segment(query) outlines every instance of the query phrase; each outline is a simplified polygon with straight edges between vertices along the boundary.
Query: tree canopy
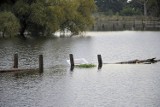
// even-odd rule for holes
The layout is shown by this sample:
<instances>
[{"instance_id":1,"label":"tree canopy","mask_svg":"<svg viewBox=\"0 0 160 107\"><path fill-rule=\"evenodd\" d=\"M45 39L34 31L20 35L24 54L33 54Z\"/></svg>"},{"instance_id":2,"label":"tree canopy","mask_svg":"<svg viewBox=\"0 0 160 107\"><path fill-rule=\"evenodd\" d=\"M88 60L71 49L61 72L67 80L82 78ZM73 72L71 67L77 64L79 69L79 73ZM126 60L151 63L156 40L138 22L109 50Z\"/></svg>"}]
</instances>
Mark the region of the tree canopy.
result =
<instances>
[{"instance_id":1,"label":"tree canopy","mask_svg":"<svg viewBox=\"0 0 160 107\"><path fill-rule=\"evenodd\" d=\"M160 1L158 0L133 0L129 3L132 8L137 8L141 10L144 16L149 16L147 15L154 16L159 16L160 14Z\"/></svg>"},{"instance_id":2,"label":"tree canopy","mask_svg":"<svg viewBox=\"0 0 160 107\"><path fill-rule=\"evenodd\" d=\"M160 0L95 0L96 6L97 4L98 10L99 12L103 12L107 14L107 15L120 13L118 14L122 15L130 16L137 15L152 16L156 16L156 17L160 16Z\"/></svg>"},{"instance_id":3,"label":"tree canopy","mask_svg":"<svg viewBox=\"0 0 160 107\"><path fill-rule=\"evenodd\" d=\"M96 6L94 2L94 0L48 0L1 0L0 3L0 17L6 17L4 13L7 13L11 15L14 20L10 20L13 21L17 24L12 24L15 26L16 30L14 30L14 34L17 33L17 29L19 29L19 32L20 36L24 37L24 32L26 31L30 33L35 36L38 35L49 35L59 30L60 31L70 30L73 34L77 34L84 31L90 26L93 24L92 13L96 10ZM7 19L4 18L5 22L0 20L1 23L6 23ZM0 29L2 33L4 29L2 30Z\"/></svg>"},{"instance_id":4,"label":"tree canopy","mask_svg":"<svg viewBox=\"0 0 160 107\"><path fill-rule=\"evenodd\" d=\"M98 8L98 11L103 12L107 12L112 11L113 13L120 12L120 9L121 11L126 4L127 2L127 0L95 0L95 2Z\"/></svg>"},{"instance_id":5,"label":"tree canopy","mask_svg":"<svg viewBox=\"0 0 160 107\"><path fill-rule=\"evenodd\" d=\"M12 36L16 35L16 34L18 31L20 27L19 22L14 14L10 12L5 12L7 11L3 12L0 12L0 31L2 31L3 35L2 33L3 37L6 35Z\"/></svg>"}]
</instances>

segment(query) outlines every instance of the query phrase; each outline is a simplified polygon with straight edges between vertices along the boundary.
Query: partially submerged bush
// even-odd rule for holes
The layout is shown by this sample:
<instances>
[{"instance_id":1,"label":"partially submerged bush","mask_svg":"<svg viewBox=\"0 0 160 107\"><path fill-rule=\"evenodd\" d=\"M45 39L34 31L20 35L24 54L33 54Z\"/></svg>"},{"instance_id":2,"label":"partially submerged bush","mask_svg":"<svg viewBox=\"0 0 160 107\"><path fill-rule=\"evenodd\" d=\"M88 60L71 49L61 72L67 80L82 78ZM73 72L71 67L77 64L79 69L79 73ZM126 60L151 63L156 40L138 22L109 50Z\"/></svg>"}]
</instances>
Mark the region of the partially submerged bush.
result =
<instances>
[{"instance_id":1,"label":"partially submerged bush","mask_svg":"<svg viewBox=\"0 0 160 107\"><path fill-rule=\"evenodd\" d=\"M97 66L93 64L79 64L81 65L76 65L77 67L82 68L92 68Z\"/></svg>"},{"instance_id":2,"label":"partially submerged bush","mask_svg":"<svg viewBox=\"0 0 160 107\"><path fill-rule=\"evenodd\" d=\"M6 35L12 36L17 35L18 31L19 31L20 25L18 20L15 15L11 12L9 12L3 11L5 12L0 12L0 32L4 33L2 34L3 36Z\"/></svg>"}]
</instances>

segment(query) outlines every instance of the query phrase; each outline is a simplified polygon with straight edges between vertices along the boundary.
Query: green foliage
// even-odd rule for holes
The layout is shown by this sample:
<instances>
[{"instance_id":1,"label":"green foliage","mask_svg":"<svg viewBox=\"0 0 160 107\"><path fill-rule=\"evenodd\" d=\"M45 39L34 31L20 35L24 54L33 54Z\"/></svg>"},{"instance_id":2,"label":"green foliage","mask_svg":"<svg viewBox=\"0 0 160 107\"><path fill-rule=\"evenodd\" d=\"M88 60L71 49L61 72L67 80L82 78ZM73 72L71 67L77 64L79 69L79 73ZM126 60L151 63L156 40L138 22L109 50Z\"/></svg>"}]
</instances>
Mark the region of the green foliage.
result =
<instances>
[{"instance_id":1,"label":"green foliage","mask_svg":"<svg viewBox=\"0 0 160 107\"><path fill-rule=\"evenodd\" d=\"M129 7L124 7L122 11L121 9L120 15L125 16L130 16L141 15L141 11L137 9Z\"/></svg>"},{"instance_id":2,"label":"green foliage","mask_svg":"<svg viewBox=\"0 0 160 107\"><path fill-rule=\"evenodd\" d=\"M87 0L89 1L83 0L17 0L13 2L12 0L8 0L6 1L1 2L0 6L0 11L4 11L7 10L11 12L16 16L19 21L20 27L20 35L24 36L25 31L29 32L34 35L37 34L38 36L41 32L41 34L46 35L54 33L59 30L61 31L65 31L66 29L70 31L74 34L85 31L89 26L92 26L93 22L93 18L90 16L93 14L91 13L95 11L96 7L94 3L94 0ZM7 4L9 8L4 8L6 4Z\"/></svg>"},{"instance_id":3,"label":"green foliage","mask_svg":"<svg viewBox=\"0 0 160 107\"><path fill-rule=\"evenodd\" d=\"M111 9L106 12L105 11L105 15L111 16L114 15L113 11ZM118 13L118 12L117 11L117 13Z\"/></svg>"},{"instance_id":4,"label":"green foliage","mask_svg":"<svg viewBox=\"0 0 160 107\"><path fill-rule=\"evenodd\" d=\"M45 21L46 16L45 11L45 6L41 3L34 3L30 5L30 11L31 9L29 17L29 21L36 24L44 26L42 25L44 25L46 20Z\"/></svg>"},{"instance_id":5,"label":"green foliage","mask_svg":"<svg viewBox=\"0 0 160 107\"><path fill-rule=\"evenodd\" d=\"M147 5L148 9L148 14L152 16L156 16L156 17L160 16L160 0L149 0Z\"/></svg>"},{"instance_id":6,"label":"green foliage","mask_svg":"<svg viewBox=\"0 0 160 107\"><path fill-rule=\"evenodd\" d=\"M4 11L5 12L0 12L0 31L4 34L2 35L7 35L12 36L16 35L19 30L20 27L18 19L17 19L13 13Z\"/></svg>"},{"instance_id":7,"label":"green foliage","mask_svg":"<svg viewBox=\"0 0 160 107\"><path fill-rule=\"evenodd\" d=\"M81 65L76 65L77 67L82 68L92 68L97 66L93 64L79 64Z\"/></svg>"},{"instance_id":8,"label":"green foliage","mask_svg":"<svg viewBox=\"0 0 160 107\"><path fill-rule=\"evenodd\" d=\"M93 17L92 19L91 15L96 9L96 7L93 0L88 0L87 2L84 0L72 0L72 2L70 1L66 1L64 7L63 5L64 9L64 20L62 22L60 27L63 32L66 29L70 31L74 34L77 34L84 31L89 27L92 25L93 25Z\"/></svg>"},{"instance_id":9,"label":"green foliage","mask_svg":"<svg viewBox=\"0 0 160 107\"><path fill-rule=\"evenodd\" d=\"M108 12L112 10L113 13L120 12L125 5L127 4L127 0L95 0L96 4L98 8L98 11L103 12Z\"/></svg>"},{"instance_id":10,"label":"green foliage","mask_svg":"<svg viewBox=\"0 0 160 107\"><path fill-rule=\"evenodd\" d=\"M132 0L132 1L128 3L128 7L129 6L133 8L141 10L141 13L144 13L144 16L146 14L148 16L159 16L160 14L159 15L160 11L160 0Z\"/></svg>"},{"instance_id":11,"label":"green foliage","mask_svg":"<svg viewBox=\"0 0 160 107\"><path fill-rule=\"evenodd\" d=\"M130 0L130 2L126 2L129 0L95 0L95 2L98 8L98 11L101 12L105 13L105 14L110 16L115 15L117 14L115 13L122 13L119 15L125 15L126 13L127 17L129 14L129 16L136 15L153 16L160 16L160 0Z\"/></svg>"},{"instance_id":12,"label":"green foliage","mask_svg":"<svg viewBox=\"0 0 160 107\"><path fill-rule=\"evenodd\" d=\"M21 16L25 16L30 14L30 5L22 0L17 0L17 2L15 3L13 7L14 13L14 14L20 18L24 18Z\"/></svg>"}]
</instances>

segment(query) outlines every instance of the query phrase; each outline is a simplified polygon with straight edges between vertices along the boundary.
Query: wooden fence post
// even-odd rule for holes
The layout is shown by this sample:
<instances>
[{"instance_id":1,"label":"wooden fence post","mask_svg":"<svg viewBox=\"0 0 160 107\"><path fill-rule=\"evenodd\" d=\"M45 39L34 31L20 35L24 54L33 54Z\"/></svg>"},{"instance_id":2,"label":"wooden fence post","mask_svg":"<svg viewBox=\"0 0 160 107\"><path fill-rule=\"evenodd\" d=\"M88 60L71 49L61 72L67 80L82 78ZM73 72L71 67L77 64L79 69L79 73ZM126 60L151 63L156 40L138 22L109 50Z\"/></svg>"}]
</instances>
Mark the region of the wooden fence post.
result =
<instances>
[{"instance_id":1,"label":"wooden fence post","mask_svg":"<svg viewBox=\"0 0 160 107\"><path fill-rule=\"evenodd\" d=\"M14 54L14 64L13 68L18 68L18 54Z\"/></svg>"},{"instance_id":2,"label":"wooden fence post","mask_svg":"<svg viewBox=\"0 0 160 107\"><path fill-rule=\"evenodd\" d=\"M115 24L113 24L113 31L117 29L115 29Z\"/></svg>"},{"instance_id":3,"label":"wooden fence post","mask_svg":"<svg viewBox=\"0 0 160 107\"><path fill-rule=\"evenodd\" d=\"M142 18L142 30L145 30L145 22Z\"/></svg>"},{"instance_id":4,"label":"wooden fence post","mask_svg":"<svg viewBox=\"0 0 160 107\"><path fill-rule=\"evenodd\" d=\"M133 23L133 27L135 30L136 24L135 19Z\"/></svg>"},{"instance_id":5,"label":"wooden fence post","mask_svg":"<svg viewBox=\"0 0 160 107\"><path fill-rule=\"evenodd\" d=\"M102 59L101 55L97 55L98 61L98 69L101 69L103 64L102 61Z\"/></svg>"},{"instance_id":6,"label":"wooden fence post","mask_svg":"<svg viewBox=\"0 0 160 107\"><path fill-rule=\"evenodd\" d=\"M71 67L70 70L72 71L74 68L74 59L73 54L69 54Z\"/></svg>"},{"instance_id":7,"label":"wooden fence post","mask_svg":"<svg viewBox=\"0 0 160 107\"><path fill-rule=\"evenodd\" d=\"M123 30L126 30L126 24L123 24Z\"/></svg>"},{"instance_id":8,"label":"wooden fence post","mask_svg":"<svg viewBox=\"0 0 160 107\"><path fill-rule=\"evenodd\" d=\"M42 73L43 73L43 55L39 55L39 72Z\"/></svg>"}]
</instances>

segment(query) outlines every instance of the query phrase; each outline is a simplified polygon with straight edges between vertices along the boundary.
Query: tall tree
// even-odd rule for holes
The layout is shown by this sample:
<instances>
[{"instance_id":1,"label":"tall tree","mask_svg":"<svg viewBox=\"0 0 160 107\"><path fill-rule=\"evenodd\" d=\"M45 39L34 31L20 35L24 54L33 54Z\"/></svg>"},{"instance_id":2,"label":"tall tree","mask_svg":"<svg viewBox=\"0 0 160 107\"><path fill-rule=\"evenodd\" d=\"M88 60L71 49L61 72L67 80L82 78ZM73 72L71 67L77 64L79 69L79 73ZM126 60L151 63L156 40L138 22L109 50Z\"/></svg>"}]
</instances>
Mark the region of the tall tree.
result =
<instances>
[{"instance_id":1,"label":"tall tree","mask_svg":"<svg viewBox=\"0 0 160 107\"><path fill-rule=\"evenodd\" d=\"M63 30L67 29L69 30L73 33L78 33L82 31L85 31L87 27L93 24L92 22L92 18L91 16L93 11L95 11L96 5L95 7L94 0L87 0L89 1L81 0L8 0L4 0L0 2L1 4L0 11L9 11L15 15L19 21L20 25L20 32L19 30L20 36L24 37L24 33L25 31L30 32L35 35L44 34L44 35L51 34L59 30L65 31ZM7 4L9 8L6 8L5 4Z\"/></svg>"},{"instance_id":2,"label":"tall tree","mask_svg":"<svg viewBox=\"0 0 160 107\"><path fill-rule=\"evenodd\" d=\"M95 2L97 6L99 11L102 12L106 12L112 10L114 13L119 12L121 11L126 4L127 2L127 0L95 0Z\"/></svg>"},{"instance_id":3,"label":"tall tree","mask_svg":"<svg viewBox=\"0 0 160 107\"><path fill-rule=\"evenodd\" d=\"M10 12L0 12L0 30L2 33L3 38L5 35L13 36L18 34L17 33L20 27L18 20L14 14Z\"/></svg>"},{"instance_id":4,"label":"tall tree","mask_svg":"<svg viewBox=\"0 0 160 107\"><path fill-rule=\"evenodd\" d=\"M130 3L130 5L131 3L134 8L138 8L142 10L143 11L143 15L146 16L150 15L155 16L159 16L159 12L160 8L159 9L160 5L159 6L160 2L159 4L160 1L158 0L132 0Z\"/></svg>"}]
</instances>

